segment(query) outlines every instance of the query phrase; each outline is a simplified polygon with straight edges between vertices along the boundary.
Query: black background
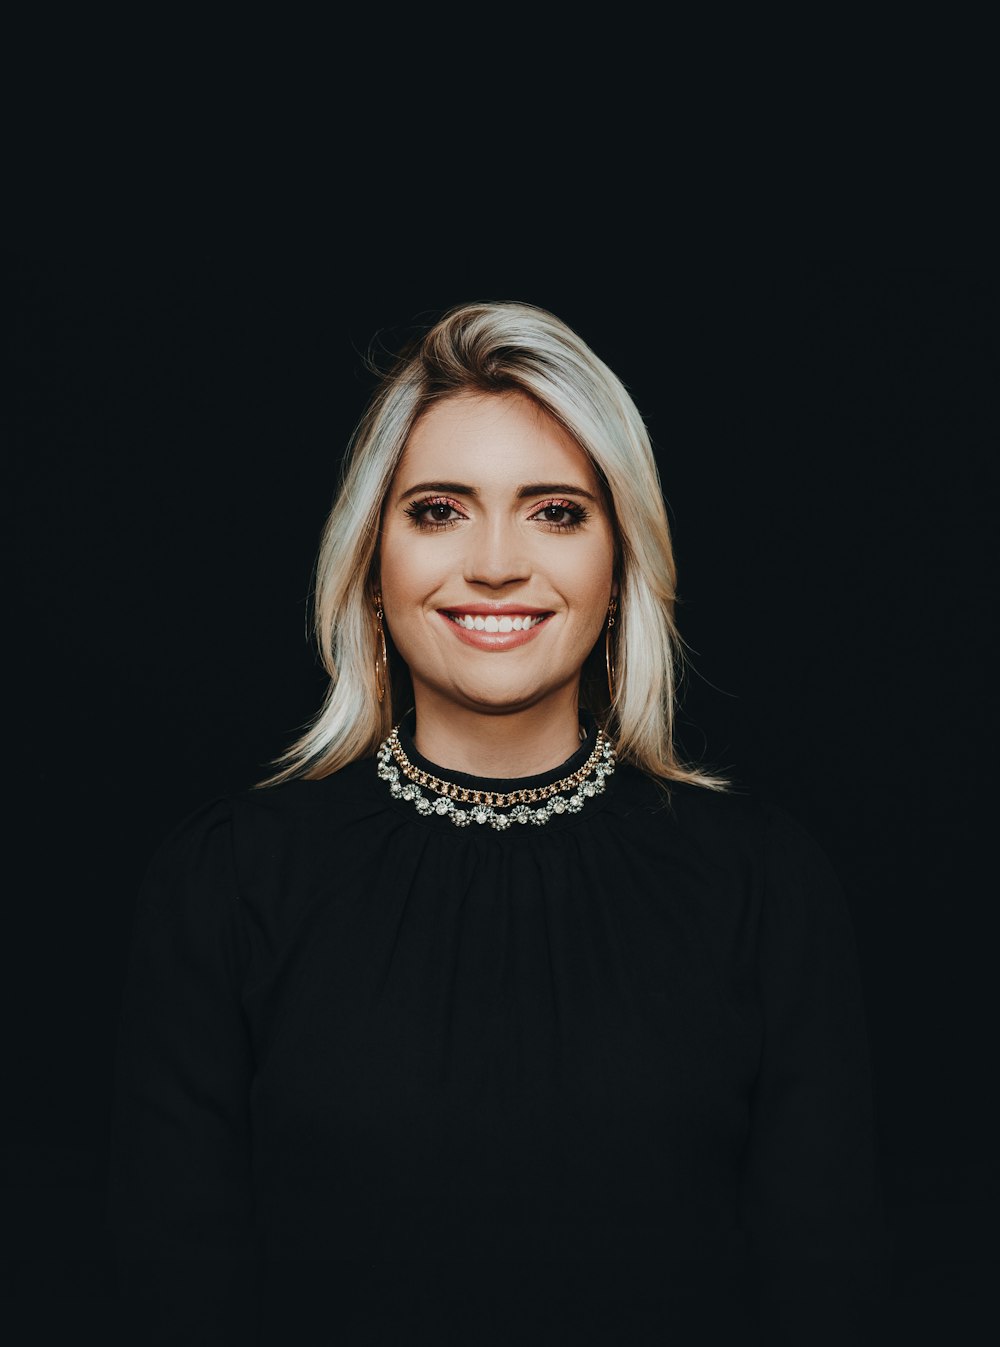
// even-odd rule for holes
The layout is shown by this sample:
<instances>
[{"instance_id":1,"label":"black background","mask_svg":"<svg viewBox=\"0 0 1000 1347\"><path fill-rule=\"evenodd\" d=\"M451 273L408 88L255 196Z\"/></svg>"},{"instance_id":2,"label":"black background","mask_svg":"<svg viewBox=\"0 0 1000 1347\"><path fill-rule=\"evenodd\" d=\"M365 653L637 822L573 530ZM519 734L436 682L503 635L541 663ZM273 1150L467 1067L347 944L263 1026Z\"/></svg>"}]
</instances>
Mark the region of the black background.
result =
<instances>
[{"instance_id":1,"label":"black background","mask_svg":"<svg viewBox=\"0 0 1000 1347\"><path fill-rule=\"evenodd\" d=\"M814 263L647 267L639 279L603 270L465 261L435 268L298 250L284 247L110 247L7 257L4 413L15 489L7 659L18 680L8 704L7 889L2 947L5 1032L2 1201L12 1295L43 1342L115 1331L115 1280L103 1210L114 1041L136 890L153 847L186 812L217 793L251 784L317 709L325 681L306 635L311 569L344 446L373 385L363 354L390 349L452 305L470 299L522 299L551 309L582 335L627 384L653 435L679 563L679 623L691 655L678 730L685 756L776 795L826 847L845 885L857 933L869 1019L885 1195L894 1243L886 1341L979 1341L981 1297L997 1270L988 1239L996 1220L993 1008L996 958L994 647L997 423L995 278L984 271Z\"/></svg>"}]
</instances>

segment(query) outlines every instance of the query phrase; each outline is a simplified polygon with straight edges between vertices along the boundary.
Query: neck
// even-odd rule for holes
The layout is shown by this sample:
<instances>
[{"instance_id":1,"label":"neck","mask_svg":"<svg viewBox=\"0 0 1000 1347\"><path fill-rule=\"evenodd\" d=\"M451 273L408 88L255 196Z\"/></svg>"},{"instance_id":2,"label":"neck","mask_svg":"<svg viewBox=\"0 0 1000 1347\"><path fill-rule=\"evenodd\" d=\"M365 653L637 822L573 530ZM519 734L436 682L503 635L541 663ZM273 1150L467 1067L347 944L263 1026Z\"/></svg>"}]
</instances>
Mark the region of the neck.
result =
<instances>
[{"instance_id":1,"label":"neck","mask_svg":"<svg viewBox=\"0 0 1000 1347\"><path fill-rule=\"evenodd\" d=\"M503 707L493 711L469 708L427 690L414 688L415 726L413 742L420 754L440 767L471 775L492 778L518 778L542 774L560 765L580 748L580 724L578 710L578 683L530 706L511 710Z\"/></svg>"}]
</instances>

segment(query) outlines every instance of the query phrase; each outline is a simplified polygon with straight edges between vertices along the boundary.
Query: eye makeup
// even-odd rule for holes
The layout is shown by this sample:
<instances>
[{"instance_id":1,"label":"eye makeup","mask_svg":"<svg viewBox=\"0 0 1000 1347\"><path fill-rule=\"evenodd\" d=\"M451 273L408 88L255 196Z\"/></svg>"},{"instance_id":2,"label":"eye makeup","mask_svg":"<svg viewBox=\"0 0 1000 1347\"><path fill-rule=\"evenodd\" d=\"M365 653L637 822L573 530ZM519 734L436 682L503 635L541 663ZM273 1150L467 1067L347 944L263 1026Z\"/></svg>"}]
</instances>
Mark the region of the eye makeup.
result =
<instances>
[{"instance_id":1,"label":"eye makeup","mask_svg":"<svg viewBox=\"0 0 1000 1347\"><path fill-rule=\"evenodd\" d=\"M428 512L435 508L461 512L460 507L454 501L444 497L430 497L413 502L404 508L404 513L418 529L440 529L452 527L461 521L457 519L428 519ZM535 518L540 512L557 510L570 517L562 523L547 518L540 521L552 531L572 531L580 527L584 521L590 517L590 512L583 506L566 498L545 502L535 510L530 518Z\"/></svg>"}]
</instances>

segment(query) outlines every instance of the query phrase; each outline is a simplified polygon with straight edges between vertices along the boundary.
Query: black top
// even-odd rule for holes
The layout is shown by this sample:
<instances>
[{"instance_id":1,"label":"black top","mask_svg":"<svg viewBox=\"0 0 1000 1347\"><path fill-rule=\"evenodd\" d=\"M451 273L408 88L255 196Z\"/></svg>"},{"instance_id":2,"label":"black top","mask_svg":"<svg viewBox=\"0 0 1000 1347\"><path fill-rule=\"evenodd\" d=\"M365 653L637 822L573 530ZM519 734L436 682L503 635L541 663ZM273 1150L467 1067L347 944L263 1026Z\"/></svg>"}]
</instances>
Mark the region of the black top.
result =
<instances>
[{"instance_id":1,"label":"black top","mask_svg":"<svg viewBox=\"0 0 1000 1347\"><path fill-rule=\"evenodd\" d=\"M461 826L393 795L373 756L320 781L296 781L214 800L184 819L153 857L138 903L118 1044L110 1194L131 1343L226 1344L567 1344L851 1342L883 1240L875 1165L870 1070L855 941L842 889L822 848L781 807L766 799L672 783L670 808L646 774L621 763L600 792L542 824ZM461 784L502 791L549 784L582 766L595 743L594 717L580 711L587 738L561 767L523 781L476 779L429 764L414 749L412 711L400 737L412 763Z\"/></svg>"}]
</instances>

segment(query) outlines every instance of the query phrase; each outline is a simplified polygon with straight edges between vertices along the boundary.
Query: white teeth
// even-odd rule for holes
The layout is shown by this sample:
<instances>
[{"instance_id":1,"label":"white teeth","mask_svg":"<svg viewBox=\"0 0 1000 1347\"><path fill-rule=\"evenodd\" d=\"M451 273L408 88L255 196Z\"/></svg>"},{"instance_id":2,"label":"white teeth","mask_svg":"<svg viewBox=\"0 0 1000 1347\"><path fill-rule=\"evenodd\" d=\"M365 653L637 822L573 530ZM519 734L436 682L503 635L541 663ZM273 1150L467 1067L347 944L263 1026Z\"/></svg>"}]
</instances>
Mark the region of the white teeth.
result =
<instances>
[{"instance_id":1,"label":"white teeth","mask_svg":"<svg viewBox=\"0 0 1000 1347\"><path fill-rule=\"evenodd\" d=\"M466 629L498 633L527 630L543 620L544 615L531 616L503 617L461 614L449 614L452 620Z\"/></svg>"}]
</instances>

